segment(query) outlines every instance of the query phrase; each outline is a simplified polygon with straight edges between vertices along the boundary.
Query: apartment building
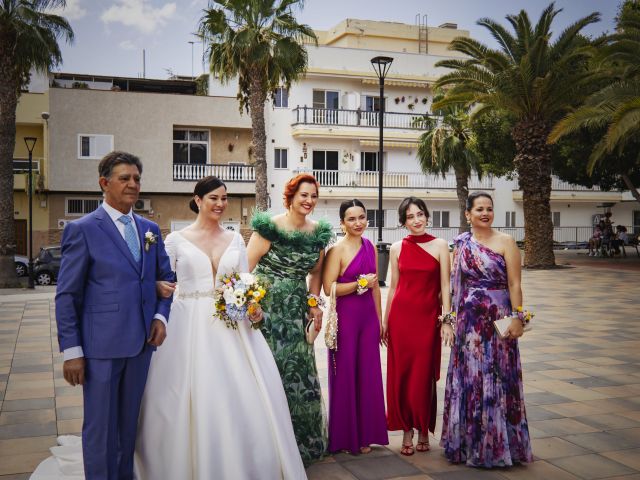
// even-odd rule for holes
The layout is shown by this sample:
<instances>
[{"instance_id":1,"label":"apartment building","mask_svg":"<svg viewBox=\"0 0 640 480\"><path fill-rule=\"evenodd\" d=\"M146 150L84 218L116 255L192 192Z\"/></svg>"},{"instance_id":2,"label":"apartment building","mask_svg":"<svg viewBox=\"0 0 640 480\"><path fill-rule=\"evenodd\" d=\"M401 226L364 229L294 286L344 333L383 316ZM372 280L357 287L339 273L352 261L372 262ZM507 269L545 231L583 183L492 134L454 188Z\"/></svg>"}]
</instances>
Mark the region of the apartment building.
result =
<instances>
[{"instance_id":1,"label":"apartment building","mask_svg":"<svg viewBox=\"0 0 640 480\"><path fill-rule=\"evenodd\" d=\"M240 115L235 98L209 96L198 91L197 82L190 79L166 80L63 74L53 74L49 87L50 117L48 121L50 136L49 151L51 168L48 183L49 220L53 231L61 232L66 223L87 214L99 206L102 198L97 181L99 160L111 150L124 150L138 155L143 162L142 189L140 197L134 208L136 212L158 223L164 232L181 228L194 220L195 216L188 206L196 181L207 175L217 175L227 183L229 190L229 204L224 226L238 231L246 226L255 203L254 170L251 164L251 130L249 117Z\"/></svg>"},{"instance_id":2,"label":"apartment building","mask_svg":"<svg viewBox=\"0 0 640 480\"><path fill-rule=\"evenodd\" d=\"M370 225L369 237L374 238L377 225L378 171L378 119L380 104L378 81L370 61L378 55L392 56L393 62L385 83L384 146L383 161L384 175L383 225L385 240L392 241L402 237L402 231L397 229L397 206L404 196L413 195L426 199L432 215L432 233L451 239L457 234L459 219L454 176L426 176L421 172L416 156L418 142L426 127L420 120L430 111L433 95L433 83L444 71L434 66L438 60L457 55L447 49L452 39L470 34L450 23L435 27L363 20L346 19L327 31L317 31L318 46L308 45L309 65L307 75L288 90L279 90L271 108L267 109L267 154L271 208L274 212L282 211L282 186L292 176L302 171L314 174L321 184L321 198L315 214L338 225L338 207L343 200L356 197L364 201L368 209ZM640 208L628 192L607 192L565 183L554 177L551 201L556 241L585 240L591 236L593 222L607 211L612 211L614 222L640 230ZM496 200L495 226L507 228L518 240L524 237L524 221L521 192L513 179L472 176L469 183L470 190L487 190ZM236 85L221 85L212 79L210 88L214 95L235 95Z\"/></svg>"}]
</instances>

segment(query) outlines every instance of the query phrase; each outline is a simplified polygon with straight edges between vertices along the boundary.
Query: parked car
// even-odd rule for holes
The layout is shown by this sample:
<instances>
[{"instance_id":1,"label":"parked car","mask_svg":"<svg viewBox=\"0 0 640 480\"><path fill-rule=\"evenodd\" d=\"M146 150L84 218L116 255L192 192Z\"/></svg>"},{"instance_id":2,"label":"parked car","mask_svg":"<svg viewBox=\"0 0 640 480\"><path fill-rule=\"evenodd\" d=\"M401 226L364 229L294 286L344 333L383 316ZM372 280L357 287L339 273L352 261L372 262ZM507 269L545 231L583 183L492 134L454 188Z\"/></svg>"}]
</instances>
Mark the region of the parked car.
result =
<instances>
[{"instance_id":1,"label":"parked car","mask_svg":"<svg viewBox=\"0 0 640 480\"><path fill-rule=\"evenodd\" d=\"M37 257L34 262L34 274L35 282L41 285L50 285L56 282L60 266L61 256L61 248L58 244L54 246L50 246L42 247Z\"/></svg>"},{"instance_id":2,"label":"parked car","mask_svg":"<svg viewBox=\"0 0 640 480\"><path fill-rule=\"evenodd\" d=\"M15 255L14 257L16 273L18 277L23 277L28 275L28 258L24 256L19 255Z\"/></svg>"}]
</instances>

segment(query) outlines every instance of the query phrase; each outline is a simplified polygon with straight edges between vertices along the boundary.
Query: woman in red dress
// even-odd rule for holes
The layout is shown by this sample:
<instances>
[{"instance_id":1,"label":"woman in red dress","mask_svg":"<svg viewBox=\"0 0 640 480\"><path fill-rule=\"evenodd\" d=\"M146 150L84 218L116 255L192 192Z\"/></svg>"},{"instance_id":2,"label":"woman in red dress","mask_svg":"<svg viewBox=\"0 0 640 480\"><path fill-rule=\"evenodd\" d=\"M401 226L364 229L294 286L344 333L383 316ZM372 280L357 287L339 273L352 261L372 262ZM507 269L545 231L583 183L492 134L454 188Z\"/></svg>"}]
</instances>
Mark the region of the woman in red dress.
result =
<instances>
[{"instance_id":1,"label":"woman in red dress","mask_svg":"<svg viewBox=\"0 0 640 480\"><path fill-rule=\"evenodd\" d=\"M440 370L441 338L450 346L452 339L452 330L449 325L443 325L442 336L438 320L441 311L449 312L451 307L449 287L450 275L450 259L447 241L425 234L429 213L423 200L413 197L403 199L398 211L401 225L408 229L409 235L401 241L393 244L390 251L391 281L383 326L383 341L388 345L387 374L387 422L389 430L403 430L404 434L401 451L402 455L414 455L413 437L415 428L419 433L415 451L424 452L429 450L429 431L434 432L436 420L436 385Z\"/></svg>"}]
</instances>

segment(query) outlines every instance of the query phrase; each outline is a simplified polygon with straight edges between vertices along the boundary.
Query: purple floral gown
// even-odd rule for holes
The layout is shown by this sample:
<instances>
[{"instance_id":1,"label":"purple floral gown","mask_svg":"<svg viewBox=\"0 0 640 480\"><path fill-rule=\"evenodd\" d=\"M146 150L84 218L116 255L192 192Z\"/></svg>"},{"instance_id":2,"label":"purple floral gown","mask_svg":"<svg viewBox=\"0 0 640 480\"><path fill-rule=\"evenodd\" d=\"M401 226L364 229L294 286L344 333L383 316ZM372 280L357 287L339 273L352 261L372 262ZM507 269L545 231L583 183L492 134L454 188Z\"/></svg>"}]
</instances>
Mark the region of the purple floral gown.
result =
<instances>
[{"instance_id":1,"label":"purple floral gown","mask_svg":"<svg viewBox=\"0 0 640 480\"><path fill-rule=\"evenodd\" d=\"M452 282L454 307L457 311L456 335L449 362L446 385L441 444L449 461L479 467L510 466L514 464L533 461L524 402L522 376L517 339L500 339L494 328L493 321L511 313L512 309L508 290L506 264L504 257L475 241L469 232L456 237L456 252Z\"/></svg>"}]
</instances>

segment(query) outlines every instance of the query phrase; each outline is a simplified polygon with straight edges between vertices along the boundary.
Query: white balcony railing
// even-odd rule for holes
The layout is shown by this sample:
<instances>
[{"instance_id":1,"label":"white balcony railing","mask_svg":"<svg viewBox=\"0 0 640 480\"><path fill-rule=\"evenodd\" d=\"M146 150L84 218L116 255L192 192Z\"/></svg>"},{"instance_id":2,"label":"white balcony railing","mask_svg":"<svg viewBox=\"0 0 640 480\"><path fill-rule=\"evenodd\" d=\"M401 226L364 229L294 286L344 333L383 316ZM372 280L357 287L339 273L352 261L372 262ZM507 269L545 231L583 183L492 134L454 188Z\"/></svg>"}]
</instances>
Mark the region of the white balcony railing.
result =
<instances>
[{"instance_id":1,"label":"white balcony railing","mask_svg":"<svg viewBox=\"0 0 640 480\"><path fill-rule=\"evenodd\" d=\"M367 127L379 127L379 112L371 111L315 108L303 106L299 106L293 109L293 125L300 125L354 126ZM384 112L384 128L419 130L427 130L433 127L438 121L438 117L430 116L426 114L415 113Z\"/></svg>"},{"instance_id":2,"label":"white balcony railing","mask_svg":"<svg viewBox=\"0 0 640 480\"><path fill-rule=\"evenodd\" d=\"M561 180L556 176L552 176L552 190L565 191L600 191L600 187L596 185L592 187L587 187L579 185L572 184Z\"/></svg>"},{"instance_id":3,"label":"white balcony railing","mask_svg":"<svg viewBox=\"0 0 640 480\"><path fill-rule=\"evenodd\" d=\"M221 164L191 164L177 163L173 165L173 181L197 181L206 176L215 176L226 182L251 182L255 181L255 170L253 165Z\"/></svg>"},{"instance_id":4,"label":"white balcony railing","mask_svg":"<svg viewBox=\"0 0 640 480\"><path fill-rule=\"evenodd\" d=\"M383 177L383 188L400 188L413 189L417 188L434 189L456 189L456 180L454 175L441 176L427 175L415 172L384 172ZM378 172L368 171L315 170L298 170L293 173L310 173L315 176L319 183L323 186L359 188L378 188ZM493 189L493 178L485 175L481 180L474 176L469 181L469 189Z\"/></svg>"}]
</instances>

